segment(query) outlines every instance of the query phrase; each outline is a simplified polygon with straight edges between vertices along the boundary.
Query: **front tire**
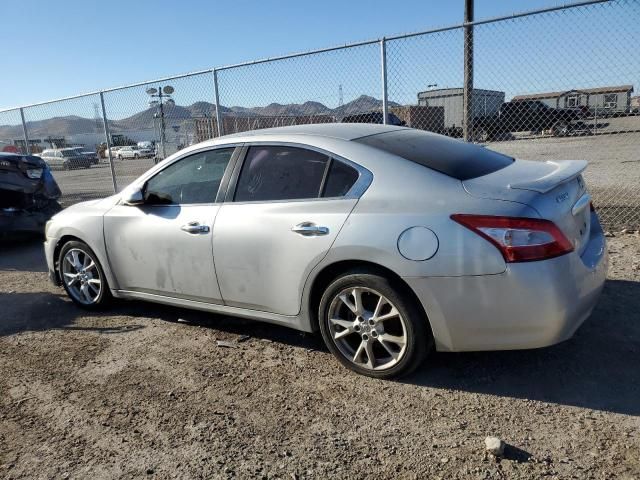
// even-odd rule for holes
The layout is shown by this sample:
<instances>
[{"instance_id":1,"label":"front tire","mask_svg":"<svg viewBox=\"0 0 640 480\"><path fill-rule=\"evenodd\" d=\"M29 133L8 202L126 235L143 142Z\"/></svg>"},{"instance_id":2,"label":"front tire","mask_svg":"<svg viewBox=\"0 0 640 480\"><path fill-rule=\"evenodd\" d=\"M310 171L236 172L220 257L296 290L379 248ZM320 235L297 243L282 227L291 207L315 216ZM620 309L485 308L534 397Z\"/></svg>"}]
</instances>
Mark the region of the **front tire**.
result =
<instances>
[{"instance_id":1,"label":"front tire","mask_svg":"<svg viewBox=\"0 0 640 480\"><path fill-rule=\"evenodd\" d=\"M91 310L99 309L108 303L111 298L110 290L103 270L94 252L84 242L76 241L69 241L61 248L58 260L60 278L65 291L74 303L83 308Z\"/></svg>"},{"instance_id":2,"label":"front tire","mask_svg":"<svg viewBox=\"0 0 640 480\"><path fill-rule=\"evenodd\" d=\"M360 270L348 272L332 282L323 294L319 308L319 321L322 337L329 350L334 354L343 365L356 372L371 377L385 379L395 378L409 374L419 366L432 348L433 342L427 320L413 298L401 287L373 271Z\"/></svg>"}]
</instances>

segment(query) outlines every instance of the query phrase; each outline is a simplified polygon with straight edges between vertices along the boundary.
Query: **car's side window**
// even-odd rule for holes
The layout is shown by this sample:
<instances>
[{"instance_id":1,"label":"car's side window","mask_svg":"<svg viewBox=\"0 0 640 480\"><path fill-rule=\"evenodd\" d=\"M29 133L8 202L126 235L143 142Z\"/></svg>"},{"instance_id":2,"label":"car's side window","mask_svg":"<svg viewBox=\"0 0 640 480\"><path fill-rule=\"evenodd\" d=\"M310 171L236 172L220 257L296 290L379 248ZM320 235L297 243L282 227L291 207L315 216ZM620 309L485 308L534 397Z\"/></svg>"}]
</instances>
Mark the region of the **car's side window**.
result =
<instances>
[{"instance_id":1,"label":"car's side window","mask_svg":"<svg viewBox=\"0 0 640 480\"><path fill-rule=\"evenodd\" d=\"M172 164L158 173L147 182L144 191L145 204L195 204L214 203L225 171L235 149L232 147L196 153L180 160Z\"/></svg>"},{"instance_id":2,"label":"car's side window","mask_svg":"<svg viewBox=\"0 0 640 480\"><path fill-rule=\"evenodd\" d=\"M351 188L359 178L359 172L354 168L338 160L333 159L329 168L328 176L325 181L324 188L322 194L323 197L341 197L347 194Z\"/></svg>"},{"instance_id":3,"label":"car's side window","mask_svg":"<svg viewBox=\"0 0 640 480\"><path fill-rule=\"evenodd\" d=\"M318 198L329 159L326 154L301 148L285 146L251 146L248 151L237 184L234 200L238 202L249 201L270 201Z\"/></svg>"}]
</instances>

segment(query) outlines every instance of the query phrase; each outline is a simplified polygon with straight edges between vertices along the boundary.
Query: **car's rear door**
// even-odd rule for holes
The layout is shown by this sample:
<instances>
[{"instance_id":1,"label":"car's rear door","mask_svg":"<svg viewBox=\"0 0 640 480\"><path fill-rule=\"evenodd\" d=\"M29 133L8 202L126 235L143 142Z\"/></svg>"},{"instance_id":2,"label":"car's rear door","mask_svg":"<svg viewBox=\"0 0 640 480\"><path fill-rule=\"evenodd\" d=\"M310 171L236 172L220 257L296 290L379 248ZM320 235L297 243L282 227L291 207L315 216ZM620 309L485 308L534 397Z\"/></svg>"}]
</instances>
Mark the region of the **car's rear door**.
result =
<instances>
[{"instance_id":1,"label":"car's rear door","mask_svg":"<svg viewBox=\"0 0 640 480\"><path fill-rule=\"evenodd\" d=\"M284 315L294 315L299 312L302 289L310 272L327 253L357 201L362 177L370 174L353 164L335 159L325 152L288 144L254 144L248 148L244 161L237 168L225 203L218 213L214 227L213 247L216 269L222 297L226 305L252 309Z\"/></svg>"},{"instance_id":2,"label":"car's rear door","mask_svg":"<svg viewBox=\"0 0 640 480\"><path fill-rule=\"evenodd\" d=\"M109 261L120 289L125 290L181 298L210 303L222 303L216 277L212 249L212 227L220 207L222 186L230 174L229 168L236 147L203 150L190 154L172 163L147 180L143 189L144 204L135 206L120 204L111 209L104 217L104 232Z\"/></svg>"}]
</instances>

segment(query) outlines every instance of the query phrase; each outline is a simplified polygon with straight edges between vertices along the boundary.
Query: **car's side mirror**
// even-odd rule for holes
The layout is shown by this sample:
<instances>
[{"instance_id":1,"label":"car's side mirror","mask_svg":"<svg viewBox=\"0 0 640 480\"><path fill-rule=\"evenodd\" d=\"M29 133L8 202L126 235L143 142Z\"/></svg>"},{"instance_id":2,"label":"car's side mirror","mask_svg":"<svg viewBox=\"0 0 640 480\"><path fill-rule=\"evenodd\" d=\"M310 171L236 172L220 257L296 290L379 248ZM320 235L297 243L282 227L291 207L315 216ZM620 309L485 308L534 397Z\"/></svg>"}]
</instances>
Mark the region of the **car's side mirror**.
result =
<instances>
[{"instance_id":1,"label":"car's side mirror","mask_svg":"<svg viewBox=\"0 0 640 480\"><path fill-rule=\"evenodd\" d=\"M134 187L130 188L125 192L123 192L122 200L125 205L133 206L140 205L144 203L144 196L141 187Z\"/></svg>"}]
</instances>

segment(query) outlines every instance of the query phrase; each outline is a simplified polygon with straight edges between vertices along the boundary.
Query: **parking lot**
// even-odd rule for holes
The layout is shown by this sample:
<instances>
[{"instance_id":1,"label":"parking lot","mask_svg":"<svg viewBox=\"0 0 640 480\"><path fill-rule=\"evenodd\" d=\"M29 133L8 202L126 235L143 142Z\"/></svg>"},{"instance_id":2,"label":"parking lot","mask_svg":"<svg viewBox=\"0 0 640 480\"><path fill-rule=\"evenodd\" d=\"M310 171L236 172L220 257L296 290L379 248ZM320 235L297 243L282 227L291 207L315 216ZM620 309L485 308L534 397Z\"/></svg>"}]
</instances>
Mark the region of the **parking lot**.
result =
<instances>
[{"instance_id":1,"label":"parking lot","mask_svg":"<svg viewBox=\"0 0 640 480\"><path fill-rule=\"evenodd\" d=\"M88 313L73 306L61 290L48 283L40 241L17 241L0 244L0 477L6 478L450 478L520 478L635 479L640 473L640 235L630 234L610 238L611 268L603 296L594 313L571 340L550 348L529 351L434 354L418 372L400 382L378 381L348 372L326 351L318 337L264 324L139 302L119 302L103 313ZM484 437L496 434L509 444L501 463L484 454ZM216 340L227 340L229 347L218 346Z\"/></svg>"}]
</instances>

